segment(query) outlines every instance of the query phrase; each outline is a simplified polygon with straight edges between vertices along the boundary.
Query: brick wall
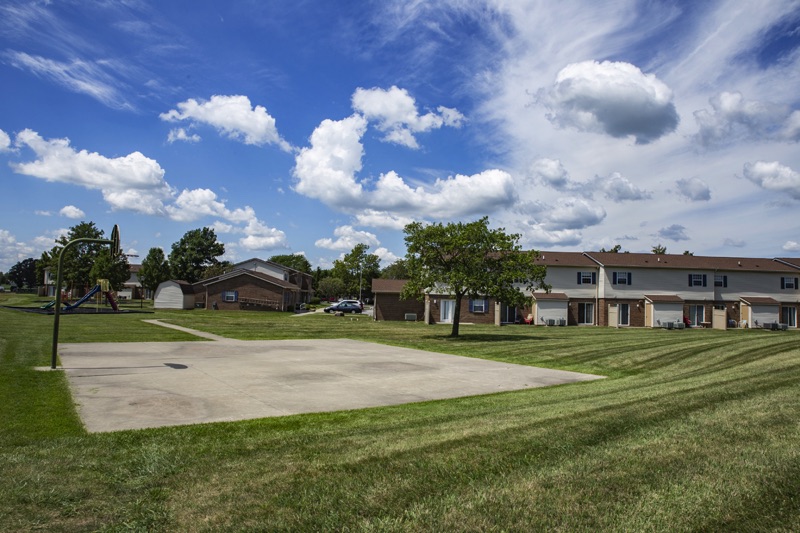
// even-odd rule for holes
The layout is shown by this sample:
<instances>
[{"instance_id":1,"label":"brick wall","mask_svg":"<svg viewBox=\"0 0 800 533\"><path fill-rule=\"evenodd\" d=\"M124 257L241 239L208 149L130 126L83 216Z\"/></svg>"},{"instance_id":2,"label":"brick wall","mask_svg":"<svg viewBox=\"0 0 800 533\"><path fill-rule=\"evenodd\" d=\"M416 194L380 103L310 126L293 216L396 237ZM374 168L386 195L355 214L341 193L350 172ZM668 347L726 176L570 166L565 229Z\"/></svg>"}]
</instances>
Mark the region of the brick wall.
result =
<instances>
[{"instance_id":1,"label":"brick wall","mask_svg":"<svg viewBox=\"0 0 800 533\"><path fill-rule=\"evenodd\" d=\"M460 323L491 324L495 324L495 308L494 301L489 298L486 313L471 313L469 310L469 299L465 297L462 301L461 306ZM438 296L429 298L431 303L430 307L431 323L439 323L441 316L441 304L442 298Z\"/></svg>"},{"instance_id":2,"label":"brick wall","mask_svg":"<svg viewBox=\"0 0 800 533\"><path fill-rule=\"evenodd\" d=\"M205 308L210 309L215 301L220 310L283 310L284 290L280 287L259 279L249 276L240 276L221 281L208 287L208 295ZM252 298L262 300L272 300L277 302L277 309L261 306L246 305L239 301L235 302L225 302L223 298L223 291L238 291L238 298ZM294 295L290 293L286 306L294 304Z\"/></svg>"},{"instance_id":3,"label":"brick wall","mask_svg":"<svg viewBox=\"0 0 800 533\"><path fill-rule=\"evenodd\" d=\"M398 293L375 293L374 316L375 320L384 321L404 321L406 313L416 313L418 321L424 320L424 302L415 299L407 300L401 300Z\"/></svg>"}]
</instances>

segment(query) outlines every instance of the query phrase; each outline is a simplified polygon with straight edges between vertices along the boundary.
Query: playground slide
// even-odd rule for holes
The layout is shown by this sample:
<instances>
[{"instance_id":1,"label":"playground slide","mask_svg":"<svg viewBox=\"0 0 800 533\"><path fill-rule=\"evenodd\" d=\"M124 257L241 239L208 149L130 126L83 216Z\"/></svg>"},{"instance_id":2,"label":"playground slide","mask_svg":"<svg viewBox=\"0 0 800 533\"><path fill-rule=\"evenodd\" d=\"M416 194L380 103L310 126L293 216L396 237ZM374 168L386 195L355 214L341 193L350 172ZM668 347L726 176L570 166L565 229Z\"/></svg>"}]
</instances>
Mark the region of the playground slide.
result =
<instances>
[{"instance_id":1,"label":"playground slide","mask_svg":"<svg viewBox=\"0 0 800 533\"><path fill-rule=\"evenodd\" d=\"M119 310L117 302L112 292L108 291L104 293L106 297L113 310L116 312L120 311Z\"/></svg>"},{"instance_id":2,"label":"playground slide","mask_svg":"<svg viewBox=\"0 0 800 533\"><path fill-rule=\"evenodd\" d=\"M64 307L63 310L68 311L76 308L81 305L87 301L98 292L102 289L100 285L96 285L93 289L89 291L86 295L73 304Z\"/></svg>"},{"instance_id":3,"label":"playground slide","mask_svg":"<svg viewBox=\"0 0 800 533\"><path fill-rule=\"evenodd\" d=\"M56 303L54 299L53 301L50 302L41 306L40 305L40 309L49 309L53 307L54 307L55 303Z\"/></svg>"}]
</instances>

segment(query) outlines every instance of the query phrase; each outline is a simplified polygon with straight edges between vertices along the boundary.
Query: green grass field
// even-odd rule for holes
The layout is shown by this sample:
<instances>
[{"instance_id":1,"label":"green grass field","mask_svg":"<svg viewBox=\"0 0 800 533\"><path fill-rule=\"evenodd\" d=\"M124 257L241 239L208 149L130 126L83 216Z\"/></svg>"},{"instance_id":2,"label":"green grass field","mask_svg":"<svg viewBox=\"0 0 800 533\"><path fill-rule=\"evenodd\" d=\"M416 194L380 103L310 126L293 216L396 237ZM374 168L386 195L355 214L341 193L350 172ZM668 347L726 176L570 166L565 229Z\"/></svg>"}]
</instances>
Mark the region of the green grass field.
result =
<instances>
[{"instance_id":1,"label":"green grass field","mask_svg":"<svg viewBox=\"0 0 800 533\"><path fill-rule=\"evenodd\" d=\"M463 326L460 339L448 339L449 327L343 319L330 316L293 317L276 313L188 311L136 315L61 316L61 342L189 340L184 333L143 323L142 318L155 318L239 339L350 338L503 361L601 374L609 379L564 386L366 410L91 435L82 430L62 372L37 372L32 367L49 365L52 317L0 309L0 531L209 531L214 530L389 531L800 531L800 332L623 329ZM39 300L0 294L0 305L18 305Z\"/></svg>"}]
</instances>

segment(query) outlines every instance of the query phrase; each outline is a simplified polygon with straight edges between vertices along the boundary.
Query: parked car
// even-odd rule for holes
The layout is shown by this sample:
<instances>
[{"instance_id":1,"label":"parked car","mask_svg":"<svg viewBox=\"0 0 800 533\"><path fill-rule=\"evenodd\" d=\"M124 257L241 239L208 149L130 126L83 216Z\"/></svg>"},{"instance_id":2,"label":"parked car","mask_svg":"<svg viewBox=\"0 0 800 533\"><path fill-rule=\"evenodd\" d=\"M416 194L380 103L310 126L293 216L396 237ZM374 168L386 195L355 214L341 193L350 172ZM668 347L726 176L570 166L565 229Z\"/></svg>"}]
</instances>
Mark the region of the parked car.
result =
<instances>
[{"instance_id":1,"label":"parked car","mask_svg":"<svg viewBox=\"0 0 800 533\"><path fill-rule=\"evenodd\" d=\"M334 304L324 309L324 312L329 313L335 312L352 313L362 313L362 308L358 303L354 303L346 301L342 301Z\"/></svg>"},{"instance_id":2,"label":"parked car","mask_svg":"<svg viewBox=\"0 0 800 533\"><path fill-rule=\"evenodd\" d=\"M364 307L363 303L358 300L351 300L347 299L349 300L341 300L336 303L350 303L356 305L360 306L360 308L362 312Z\"/></svg>"}]
</instances>

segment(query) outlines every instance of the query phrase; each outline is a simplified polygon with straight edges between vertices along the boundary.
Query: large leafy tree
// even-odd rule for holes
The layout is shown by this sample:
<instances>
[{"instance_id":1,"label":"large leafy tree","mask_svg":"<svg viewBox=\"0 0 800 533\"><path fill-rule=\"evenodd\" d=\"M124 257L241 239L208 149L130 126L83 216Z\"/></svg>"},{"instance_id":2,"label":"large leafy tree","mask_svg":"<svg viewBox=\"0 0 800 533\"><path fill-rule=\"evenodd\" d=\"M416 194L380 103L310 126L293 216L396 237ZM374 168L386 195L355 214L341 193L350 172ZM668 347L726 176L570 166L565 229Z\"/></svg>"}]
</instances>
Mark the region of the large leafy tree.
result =
<instances>
[{"instance_id":1,"label":"large leafy tree","mask_svg":"<svg viewBox=\"0 0 800 533\"><path fill-rule=\"evenodd\" d=\"M146 290L151 291L155 291L159 284L170 279L171 275L169 264L163 250L157 247L152 247L148 252L140 267L138 274L139 281Z\"/></svg>"},{"instance_id":2,"label":"large leafy tree","mask_svg":"<svg viewBox=\"0 0 800 533\"><path fill-rule=\"evenodd\" d=\"M312 266L306 257L301 254L284 254L280 255L273 255L268 260L307 274L312 274Z\"/></svg>"},{"instance_id":3,"label":"large leafy tree","mask_svg":"<svg viewBox=\"0 0 800 533\"><path fill-rule=\"evenodd\" d=\"M11 282L19 287L26 287L31 288L37 286L37 260L32 258L28 258L17 263L10 268L7 274L7 277Z\"/></svg>"},{"instance_id":4,"label":"large leafy tree","mask_svg":"<svg viewBox=\"0 0 800 533\"><path fill-rule=\"evenodd\" d=\"M459 333L460 311L463 298L489 297L513 305L524 305L527 299L519 285L526 286L529 290L548 287L545 283L546 267L534 263L539 252L522 250L518 244L519 234L506 234L504 229L490 229L487 216L473 222L424 225L418 222L411 223L404 228L407 249L406 258L409 274L409 281L404 287L401 298L419 298L432 289L445 291L455 297L455 306L451 337L457 337Z\"/></svg>"},{"instance_id":5,"label":"large leafy tree","mask_svg":"<svg viewBox=\"0 0 800 533\"><path fill-rule=\"evenodd\" d=\"M399 259L381 270L380 277L386 279L392 279L399 280L408 279L409 275L407 262L403 259Z\"/></svg>"},{"instance_id":6,"label":"large leafy tree","mask_svg":"<svg viewBox=\"0 0 800 533\"><path fill-rule=\"evenodd\" d=\"M346 291L350 295L362 294L365 290L369 290L373 278L380 277L380 260L377 255L368 253L369 246L360 242L347 254L341 260L335 260L331 272L332 276L341 279L345 284Z\"/></svg>"},{"instance_id":7,"label":"large leafy tree","mask_svg":"<svg viewBox=\"0 0 800 533\"><path fill-rule=\"evenodd\" d=\"M660 243L652 247L652 253L658 255L665 255L667 252L667 248L661 244Z\"/></svg>"},{"instance_id":8,"label":"large leafy tree","mask_svg":"<svg viewBox=\"0 0 800 533\"><path fill-rule=\"evenodd\" d=\"M123 288L124 283L130 278L130 266L126 255L122 254L118 254L112 257L110 248L106 247L100 250L90 271L90 279L94 282L100 279L108 279L112 290L117 291Z\"/></svg>"},{"instance_id":9,"label":"large leafy tree","mask_svg":"<svg viewBox=\"0 0 800 533\"><path fill-rule=\"evenodd\" d=\"M84 289L94 285L96 281L92 281L92 268L101 250L107 249L108 245L97 243L79 243L66 250L63 260L62 278L67 285L75 288ZM59 257L66 244L79 238L100 239L105 239L104 232L96 227L93 222L81 222L71 228L66 236L62 236L56 240L57 245L53 248L49 254L43 254L43 258L49 258L49 266L55 274L58 265Z\"/></svg>"},{"instance_id":10,"label":"large leafy tree","mask_svg":"<svg viewBox=\"0 0 800 533\"><path fill-rule=\"evenodd\" d=\"M326 277L319 281L316 291L317 295L323 298L334 298L339 297L345 294L346 288L344 283L341 279L333 277Z\"/></svg>"},{"instance_id":11,"label":"large leafy tree","mask_svg":"<svg viewBox=\"0 0 800 533\"><path fill-rule=\"evenodd\" d=\"M172 245L172 250L169 255L169 261L172 277L178 279L193 283L203 279L203 273L210 267L219 264L218 257L225 253L224 245L218 242L214 230L210 228L205 227L189 231L177 242Z\"/></svg>"}]
</instances>

